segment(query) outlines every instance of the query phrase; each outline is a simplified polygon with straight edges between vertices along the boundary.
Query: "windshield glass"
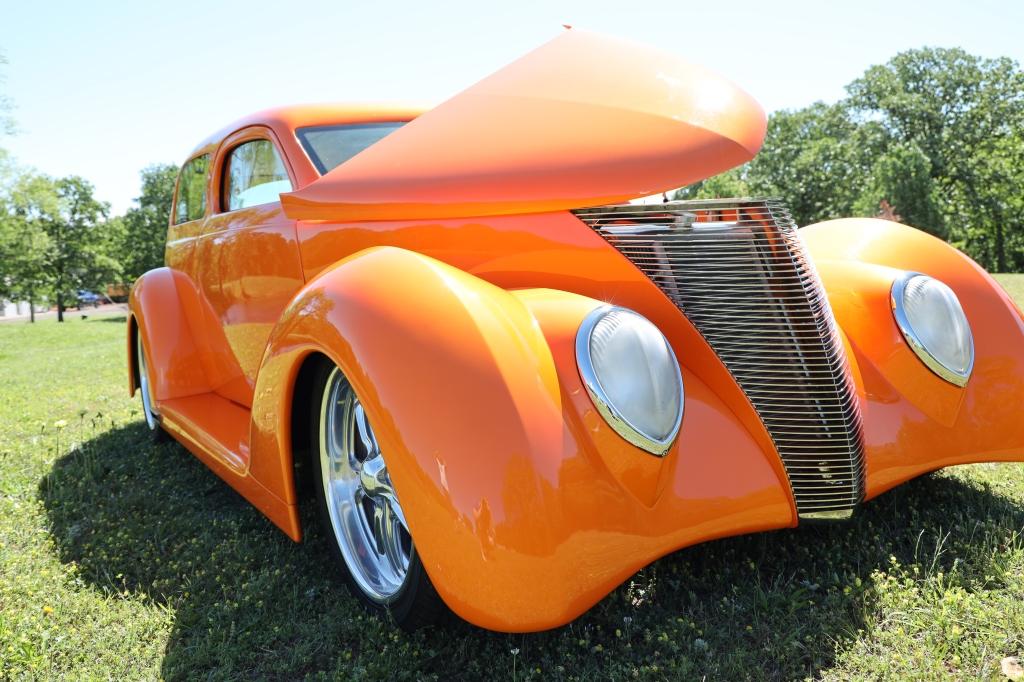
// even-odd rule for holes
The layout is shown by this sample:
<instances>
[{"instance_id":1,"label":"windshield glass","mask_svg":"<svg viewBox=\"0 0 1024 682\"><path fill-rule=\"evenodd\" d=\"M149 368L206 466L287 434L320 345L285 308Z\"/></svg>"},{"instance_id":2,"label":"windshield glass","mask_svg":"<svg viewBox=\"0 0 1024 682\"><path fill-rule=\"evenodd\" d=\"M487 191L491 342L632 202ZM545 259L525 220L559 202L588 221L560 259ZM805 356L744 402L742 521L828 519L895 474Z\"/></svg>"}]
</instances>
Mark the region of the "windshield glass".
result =
<instances>
[{"instance_id":1,"label":"windshield glass","mask_svg":"<svg viewBox=\"0 0 1024 682\"><path fill-rule=\"evenodd\" d=\"M364 124L305 127L296 130L297 137L321 176L328 172L405 124L405 122L382 122Z\"/></svg>"}]
</instances>

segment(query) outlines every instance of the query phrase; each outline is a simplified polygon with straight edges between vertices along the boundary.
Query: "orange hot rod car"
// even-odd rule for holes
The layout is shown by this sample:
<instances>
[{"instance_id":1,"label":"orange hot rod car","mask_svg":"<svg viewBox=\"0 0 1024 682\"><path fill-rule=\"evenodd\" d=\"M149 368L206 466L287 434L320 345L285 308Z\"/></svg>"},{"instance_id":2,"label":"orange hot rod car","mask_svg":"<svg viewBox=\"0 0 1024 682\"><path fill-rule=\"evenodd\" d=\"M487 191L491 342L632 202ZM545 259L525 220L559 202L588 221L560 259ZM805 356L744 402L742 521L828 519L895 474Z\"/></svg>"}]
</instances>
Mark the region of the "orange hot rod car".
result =
<instances>
[{"instance_id":1,"label":"orange hot rod car","mask_svg":"<svg viewBox=\"0 0 1024 682\"><path fill-rule=\"evenodd\" d=\"M766 116L753 99L723 78L664 53L578 30L570 30L430 111L354 106L309 106L269 110L230 126L201 144L183 165L176 190L163 267L146 273L131 290L128 335L130 390L138 388L152 434L175 437L296 541L302 538L298 491L308 489L353 594L411 628L449 609L472 623L495 630L526 631L561 626L586 610L633 573L664 554L713 538L849 517L861 504L906 480L951 464L1024 459L1024 318L992 278L962 253L920 230L883 220L847 218L798 229L779 200L755 199L633 203L749 161L762 145Z\"/></svg>"}]
</instances>

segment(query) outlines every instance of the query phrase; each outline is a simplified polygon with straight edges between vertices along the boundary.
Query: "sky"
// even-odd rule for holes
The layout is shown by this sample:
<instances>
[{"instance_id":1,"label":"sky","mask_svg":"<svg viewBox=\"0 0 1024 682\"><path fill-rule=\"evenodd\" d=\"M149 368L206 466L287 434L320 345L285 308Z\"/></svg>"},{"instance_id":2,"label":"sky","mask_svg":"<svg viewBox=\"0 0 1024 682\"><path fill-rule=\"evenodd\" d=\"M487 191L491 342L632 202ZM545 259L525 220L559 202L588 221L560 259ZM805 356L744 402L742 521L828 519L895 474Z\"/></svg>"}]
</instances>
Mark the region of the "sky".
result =
<instances>
[{"instance_id":1,"label":"sky","mask_svg":"<svg viewBox=\"0 0 1024 682\"><path fill-rule=\"evenodd\" d=\"M900 51L923 46L958 47L985 57L1008 56L1024 64L1024 0L862 0L801 2L737 0L577 1L565 2L521 0L513 3L430 0L225 2L182 0L167 3L101 0L0 0L0 49L9 63L0 69L0 90L13 99L18 133L0 142L20 163L54 176L78 174L95 184L97 197L110 203L115 214L125 211L140 192L139 170L156 162L180 164L199 141L239 117L275 105L329 101L438 103L558 34L564 23L653 45L723 73L756 97L768 112L841 99L845 86L871 65L883 63Z\"/></svg>"}]
</instances>

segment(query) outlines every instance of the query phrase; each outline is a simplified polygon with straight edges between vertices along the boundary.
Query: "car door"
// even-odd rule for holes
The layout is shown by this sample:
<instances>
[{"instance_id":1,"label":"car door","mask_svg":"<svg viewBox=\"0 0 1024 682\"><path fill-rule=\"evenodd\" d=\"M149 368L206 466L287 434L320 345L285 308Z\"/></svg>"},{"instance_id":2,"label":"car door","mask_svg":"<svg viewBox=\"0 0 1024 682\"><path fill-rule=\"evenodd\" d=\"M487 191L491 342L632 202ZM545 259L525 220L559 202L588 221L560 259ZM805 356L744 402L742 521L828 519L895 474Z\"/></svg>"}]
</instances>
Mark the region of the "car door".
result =
<instances>
[{"instance_id":1,"label":"car door","mask_svg":"<svg viewBox=\"0 0 1024 682\"><path fill-rule=\"evenodd\" d=\"M223 360L227 346L218 317L206 302L201 284L204 268L202 263L203 241L202 237L211 201L211 179L210 168L216 149L215 145L208 145L194 154L182 167L178 177L165 251L165 263L174 273L174 280L182 310L192 331L203 373L211 388L227 383L229 377L223 374Z\"/></svg>"},{"instance_id":2,"label":"car door","mask_svg":"<svg viewBox=\"0 0 1024 682\"><path fill-rule=\"evenodd\" d=\"M224 381L215 389L220 395L250 408L255 380L270 333L284 309L304 282L299 255L295 221L284 217L278 195L294 188L294 174L272 130L261 126L253 126L234 133L221 143L212 166L213 209L205 224L199 246L200 284L209 307L219 319L226 345L225 353L216 358Z\"/></svg>"}]
</instances>

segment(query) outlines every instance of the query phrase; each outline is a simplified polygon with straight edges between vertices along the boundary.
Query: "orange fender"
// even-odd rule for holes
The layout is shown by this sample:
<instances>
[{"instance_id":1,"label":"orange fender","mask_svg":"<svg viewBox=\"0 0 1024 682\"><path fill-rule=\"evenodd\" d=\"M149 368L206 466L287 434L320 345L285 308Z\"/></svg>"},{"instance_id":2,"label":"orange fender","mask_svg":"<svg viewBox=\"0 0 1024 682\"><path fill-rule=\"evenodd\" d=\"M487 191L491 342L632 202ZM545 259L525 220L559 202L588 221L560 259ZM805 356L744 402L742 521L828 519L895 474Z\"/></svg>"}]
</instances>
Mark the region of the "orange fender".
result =
<instances>
[{"instance_id":1,"label":"orange fender","mask_svg":"<svg viewBox=\"0 0 1024 682\"><path fill-rule=\"evenodd\" d=\"M313 353L323 353L340 366L353 384L373 422L418 551L439 594L456 613L479 626L507 631L538 630L562 625L582 613L642 566L680 547L722 536L794 525L791 494L771 458L718 397L684 365L686 410L679 438L665 458L655 458L620 439L599 417L582 385L575 362L575 334L584 316L602 302L573 294L541 289L509 292L428 257L390 246L363 251L330 267L303 289L272 334L255 387L250 473L270 489L276 486L292 496L291 407L300 366Z\"/></svg>"},{"instance_id":2,"label":"orange fender","mask_svg":"<svg viewBox=\"0 0 1024 682\"><path fill-rule=\"evenodd\" d=\"M867 497L873 497L909 479L946 466L983 461L1024 461L1024 424L1020 407L1024 389L1024 319L1004 291L981 267L950 245L920 230L889 221L874 219L843 219L816 224L800 230L827 291L836 319L848 340L855 377L863 395ZM972 328L975 345L975 366L970 380L963 390L934 375L913 353L896 325L891 306L891 285L903 271L921 272L945 282L957 294Z\"/></svg>"},{"instance_id":3,"label":"orange fender","mask_svg":"<svg viewBox=\"0 0 1024 682\"><path fill-rule=\"evenodd\" d=\"M182 304L182 289L191 286L182 273L163 267L149 271L136 281L129 294L128 355L130 395L135 393L136 360L133 344L133 324L141 336L150 371L154 397L157 402L205 393L211 391L200 361L200 354L185 317L185 309Z\"/></svg>"}]
</instances>

